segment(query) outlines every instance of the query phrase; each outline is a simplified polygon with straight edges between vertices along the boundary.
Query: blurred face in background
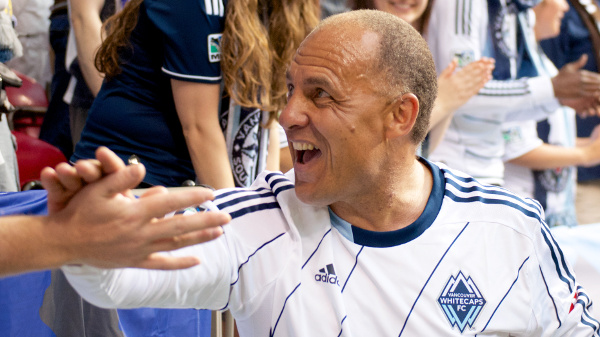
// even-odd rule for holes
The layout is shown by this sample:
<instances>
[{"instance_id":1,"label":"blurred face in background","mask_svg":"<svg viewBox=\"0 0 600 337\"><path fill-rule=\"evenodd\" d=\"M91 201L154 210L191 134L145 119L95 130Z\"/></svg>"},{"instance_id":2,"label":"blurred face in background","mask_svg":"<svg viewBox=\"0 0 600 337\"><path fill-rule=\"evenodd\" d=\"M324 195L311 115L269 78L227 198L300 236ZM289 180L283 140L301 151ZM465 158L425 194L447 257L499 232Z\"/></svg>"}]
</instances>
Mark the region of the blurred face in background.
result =
<instances>
[{"instance_id":1,"label":"blurred face in background","mask_svg":"<svg viewBox=\"0 0 600 337\"><path fill-rule=\"evenodd\" d=\"M392 14L402 19L418 29L418 26L422 19L425 11L430 0L373 0L373 4L376 9Z\"/></svg>"},{"instance_id":2,"label":"blurred face in background","mask_svg":"<svg viewBox=\"0 0 600 337\"><path fill-rule=\"evenodd\" d=\"M533 8L533 10L536 16L535 31L536 40L541 40L555 37L560 33L561 21L565 13L569 10L569 6L566 0L543 0Z\"/></svg>"}]
</instances>

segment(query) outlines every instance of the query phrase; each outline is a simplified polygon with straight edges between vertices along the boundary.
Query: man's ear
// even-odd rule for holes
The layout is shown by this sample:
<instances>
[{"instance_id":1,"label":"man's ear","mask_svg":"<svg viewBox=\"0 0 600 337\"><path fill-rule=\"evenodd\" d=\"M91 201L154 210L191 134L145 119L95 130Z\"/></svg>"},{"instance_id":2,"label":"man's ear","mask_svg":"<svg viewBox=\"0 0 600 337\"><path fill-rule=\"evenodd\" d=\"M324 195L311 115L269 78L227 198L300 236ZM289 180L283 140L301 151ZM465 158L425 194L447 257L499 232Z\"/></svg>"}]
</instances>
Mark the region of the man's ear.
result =
<instances>
[{"instance_id":1,"label":"man's ear","mask_svg":"<svg viewBox=\"0 0 600 337\"><path fill-rule=\"evenodd\" d=\"M398 97L391 103L390 108L386 117L386 139L393 139L399 137L409 136L412 130L419 112L419 102L417 97L411 93L406 93L399 97Z\"/></svg>"}]
</instances>

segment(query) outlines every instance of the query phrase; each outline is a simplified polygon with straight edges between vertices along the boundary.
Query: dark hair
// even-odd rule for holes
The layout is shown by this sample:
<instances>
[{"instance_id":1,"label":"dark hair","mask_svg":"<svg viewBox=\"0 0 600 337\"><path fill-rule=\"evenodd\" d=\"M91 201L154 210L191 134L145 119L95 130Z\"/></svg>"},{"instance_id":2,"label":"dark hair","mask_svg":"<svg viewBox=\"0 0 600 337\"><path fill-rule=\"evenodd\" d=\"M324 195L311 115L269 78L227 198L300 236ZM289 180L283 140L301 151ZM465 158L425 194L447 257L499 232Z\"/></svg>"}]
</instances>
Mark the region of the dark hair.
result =
<instances>
[{"instance_id":1,"label":"dark hair","mask_svg":"<svg viewBox=\"0 0 600 337\"><path fill-rule=\"evenodd\" d=\"M315 33L328 26L338 27L344 25L358 26L367 31L373 32L379 35L379 54L374 56L376 63L375 67L372 71L376 72L373 77L384 76L383 80L377 79L377 86L381 88L384 95L391 99L408 92L413 93L419 100L419 112L411 136L412 141L416 144L422 141L427 133L431 113L437 93L437 76L433 58L426 42L416 30L406 22L391 14L375 10L357 10L332 16L322 21L311 34Z\"/></svg>"}]
</instances>

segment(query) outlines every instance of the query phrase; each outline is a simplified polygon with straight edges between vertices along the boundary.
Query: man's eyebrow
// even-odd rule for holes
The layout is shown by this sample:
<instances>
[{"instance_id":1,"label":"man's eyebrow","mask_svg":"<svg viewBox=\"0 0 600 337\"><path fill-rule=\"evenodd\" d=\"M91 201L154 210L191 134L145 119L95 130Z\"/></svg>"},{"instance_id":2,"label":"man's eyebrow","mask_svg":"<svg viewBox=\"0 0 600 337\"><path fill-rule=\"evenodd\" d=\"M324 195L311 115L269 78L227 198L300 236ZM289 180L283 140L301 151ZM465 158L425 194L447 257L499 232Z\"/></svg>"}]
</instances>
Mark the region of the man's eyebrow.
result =
<instances>
[{"instance_id":1,"label":"man's eyebrow","mask_svg":"<svg viewBox=\"0 0 600 337\"><path fill-rule=\"evenodd\" d=\"M329 80L322 77L310 77L306 79L305 78L304 83L309 85L318 86L327 87L331 85L331 83Z\"/></svg>"},{"instance_id":2,"label":"man's eyebrow","mask_svg":"<svg viewBox=\"0 0 600 337\"><path fill-rule=\"evenodd\" d=\"M304 84L316 86L330 86L331 82L327 79L322 77L309 77L303 81ZM286 81L288 82L292 82L292 76L290 70L286 71Z\"/></svg>"}]
</instances>

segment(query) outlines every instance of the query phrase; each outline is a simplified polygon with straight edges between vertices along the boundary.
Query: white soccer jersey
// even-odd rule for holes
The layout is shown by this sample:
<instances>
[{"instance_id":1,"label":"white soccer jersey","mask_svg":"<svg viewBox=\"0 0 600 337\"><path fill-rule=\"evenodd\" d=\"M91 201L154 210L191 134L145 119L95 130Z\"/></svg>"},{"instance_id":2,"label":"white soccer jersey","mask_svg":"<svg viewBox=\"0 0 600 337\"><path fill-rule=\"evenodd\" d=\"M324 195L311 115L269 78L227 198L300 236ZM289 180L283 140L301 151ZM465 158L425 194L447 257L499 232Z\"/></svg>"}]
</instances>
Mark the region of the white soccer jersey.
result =
<instances>
[{"instance_id":1,"label":"white soccer jersey","mask_svg":"<svg viewBox=\"0 0 600 337\"><path fill-rule=\"evenodd\" d=\"M96 305L114 307L133 307L144 306L230 309L236 319L241 336L560 336L598 336L599 324L590 314L591 304L545 224L541 209L536 202L519 198L500 188L484 186L464 174L431 164L435 185L423 214L410 226L393 232L373 232L354 227L331 213L327 207L307 206L296 198L291 174L263 173L251 189L224 190L217 193L216 204L234 218L218 240L176 251L176 255L197 255L202 261L201 265L185 270L164 272L135 269L102 270L90 267L64 267L69 281L87 299Z\"/></svg>"},{"instance_id":2,"label":"white soccer jersey","mask_svg":"<svg viewBox=\"0 0 600 337\"><path fill-rule=\"evenodd\" d=\"M433 161L441 161L452 167L467 173L486 183L502 185L503 181L503 164L502 157L504 150L501 127L503 122L513 120L543 119L560 106L554 96L551 78L546 75L515 80L489 81L481 91L456 111L443 140L430 157ZM442 0L434 3L429 26L427 39L439 74L453 59L457 58L461 67L484 56L493 56L488 27L488 17L487 0ZM502 30L493 34L501 33L504 37L510 53L516 54L516 23L518 19L526 26L530 26L533 20L525 12L519 15L506 12L503 16ZM516 59L511 58L511 77L516 78ZM528 37L535 50L535 43L532 30L528 29Z\"/></svg>"}]
</instances>

